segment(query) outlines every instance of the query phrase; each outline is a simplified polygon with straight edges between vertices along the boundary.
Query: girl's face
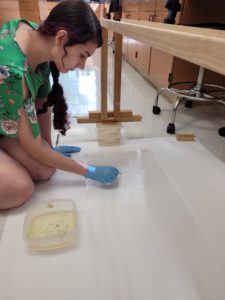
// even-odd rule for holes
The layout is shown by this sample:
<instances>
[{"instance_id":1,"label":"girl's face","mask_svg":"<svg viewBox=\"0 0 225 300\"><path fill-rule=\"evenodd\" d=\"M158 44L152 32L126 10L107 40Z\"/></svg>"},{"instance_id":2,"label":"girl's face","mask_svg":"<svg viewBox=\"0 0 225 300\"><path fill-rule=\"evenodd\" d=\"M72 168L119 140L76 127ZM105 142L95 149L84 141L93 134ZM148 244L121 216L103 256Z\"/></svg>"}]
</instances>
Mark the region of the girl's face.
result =
<instances>
[{"instance_id":1,"label":"girl's face","mask_svg":"<svg viewBox=\"0 0 225 300\"><path fill-rule=\"evenodd\" d=\"M97 47L96 43L91 42L87 42L84 44L76 44L72 46L66 47L64 50L64 46L68 40L66 31L63 30L59 31L55 39L55 46L53 49L53 59L60 73L66 73L69 71L75 70L76 68L83 69L85 66L86 59L92 55L95 51Z\"/></svg>"}]
</instances>

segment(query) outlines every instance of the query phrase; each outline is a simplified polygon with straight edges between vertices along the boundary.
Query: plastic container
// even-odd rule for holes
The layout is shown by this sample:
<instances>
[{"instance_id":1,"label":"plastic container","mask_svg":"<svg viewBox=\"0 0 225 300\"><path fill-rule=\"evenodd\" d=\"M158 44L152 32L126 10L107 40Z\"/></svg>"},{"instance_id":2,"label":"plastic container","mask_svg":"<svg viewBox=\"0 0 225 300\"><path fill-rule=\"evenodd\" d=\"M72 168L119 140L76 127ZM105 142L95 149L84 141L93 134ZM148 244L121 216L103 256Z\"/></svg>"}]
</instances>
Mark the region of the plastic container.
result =
<instances>
[{"instance_id":1,"label":"plastic container","mask_svg":"<svg viewBox=\"0 0 225 300\"><path fill-rule=\"evenodd\" d=\"M100 144L103 145L117 145L120 143L122 135L121 132L122 127L122 123L118 122L114 122L110 123L97 123L96 126L96 130L97 138Z\"/></svg>"},{"instance_id":2,"label":"plastic container","mask_svg":"<svg viewBox=\"0 0 225 300\"><path fill-rule=\"evenodd\" d=\"M68 246L75 242L77 234L77 212L76 207L74 203L71 199L55 199L46 201L38 202L32 205L27 212L24 223L24 237L29 247L33 250L37 250L41 251L54 249Z\"/></svg>"}]
</instances>

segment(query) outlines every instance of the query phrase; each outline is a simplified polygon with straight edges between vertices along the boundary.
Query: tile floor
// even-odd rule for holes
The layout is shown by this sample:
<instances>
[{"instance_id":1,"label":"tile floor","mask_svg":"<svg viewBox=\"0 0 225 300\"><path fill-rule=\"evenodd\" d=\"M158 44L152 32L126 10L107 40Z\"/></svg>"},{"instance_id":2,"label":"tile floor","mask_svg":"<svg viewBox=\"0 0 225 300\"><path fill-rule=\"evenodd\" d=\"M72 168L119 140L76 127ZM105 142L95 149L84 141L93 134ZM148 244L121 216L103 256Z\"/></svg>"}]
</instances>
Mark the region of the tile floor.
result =
<instances>
[{"instance_id":1,"label":"tile floor","mask_svg":"<svg viewBox=\"0 0 225 300\"><path fill-rule=\"evenodd\" d=\"M126 139L151 137L168 136L166 129L171 117L172 105L165 98L161 97L158 104L161 108L161 115L152 115L152 107L155 99L156 89L131 66L125 61L123 61L122 70L121 103L121 109L130 109L136 114L141 114L143 118L141 122L135 122L123 123L123 138ZM84 142L96 140L96 124L77 124L73 116L87 115L88 111L100 109L100 53L98 50L94 56L90 58L84 71L77 70L68 74L62 75L60 79L63 86L71 114L72 127L65 137L60 138L61 143L80 142ZM183 104L179 106L175 122L177 133L191 133L195 135L205 147L218 157L225 161L225 138L218 136L218 129L225 125L225 106L219 103L212 103L194 102L192 109L185 108ZM113 69L114 57L112 51L109 51L108 99L108 108L112 110L113 88ZM52 137L55 139L55 132Z\"/></svg>"}]
</instances>

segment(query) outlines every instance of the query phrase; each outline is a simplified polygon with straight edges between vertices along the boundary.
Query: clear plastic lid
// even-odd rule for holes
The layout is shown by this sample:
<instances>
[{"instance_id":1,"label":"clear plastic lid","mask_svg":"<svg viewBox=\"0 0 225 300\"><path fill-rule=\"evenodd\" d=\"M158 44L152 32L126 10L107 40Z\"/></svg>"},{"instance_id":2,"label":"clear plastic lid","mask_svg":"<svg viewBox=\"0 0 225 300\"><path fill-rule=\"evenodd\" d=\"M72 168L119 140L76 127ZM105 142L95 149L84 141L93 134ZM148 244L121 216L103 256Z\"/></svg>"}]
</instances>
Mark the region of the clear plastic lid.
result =
<instances>
[{"instance_id":1,"label":"clear plastic lid","mask_svg":"<svg viewBox=\"0 0 225 300\"><path fill-rule=\"evenodd\" d=\"M29 246L33 250L49 250L64 247L70 245L75 242L77 234L77 212L76 207L74 203L71 199L55 199L53 200L43 201L35 203L28 209L25 219L24 224L24 238Z\"/></svg>"}]
</instances>

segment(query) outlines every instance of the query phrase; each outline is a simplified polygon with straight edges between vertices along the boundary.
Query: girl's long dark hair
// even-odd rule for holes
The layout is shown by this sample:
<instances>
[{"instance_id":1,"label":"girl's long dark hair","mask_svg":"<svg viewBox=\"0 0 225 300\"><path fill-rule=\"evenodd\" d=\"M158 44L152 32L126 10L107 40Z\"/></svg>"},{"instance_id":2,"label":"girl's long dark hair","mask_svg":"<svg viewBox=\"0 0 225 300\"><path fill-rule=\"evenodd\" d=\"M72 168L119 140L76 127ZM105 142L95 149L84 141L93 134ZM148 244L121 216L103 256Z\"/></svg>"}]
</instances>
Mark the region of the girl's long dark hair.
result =
<instances>
[{"instance_id":1,"label":"girl's long dark hair","mask_svg":"<svg viewBox=\"0 0 225 300\"><path fill-rule=\"evenodd\" d=\"M45 21L37 29L39 33L45 36L55 36L59 30L63 30L67 31L69 37L68 42L64 45L65 57L67 53L65 48L76 44L80 44L88 42L95 42L99 48L103 43L101 26L94 12L88 4L83 0L64 0L54 7ZM68 108L64 96L62 86L58 83L59 76L59 72L54 62L50 62L50 66L51 72L53 79L52 91L49 93L47 102L43 106L43 108L38 110L38 113L45 113L49 107L51 107L54 115L53 120L53 126L64 136L69 125L67 110Z\"/></svg>"}]
</instances>

